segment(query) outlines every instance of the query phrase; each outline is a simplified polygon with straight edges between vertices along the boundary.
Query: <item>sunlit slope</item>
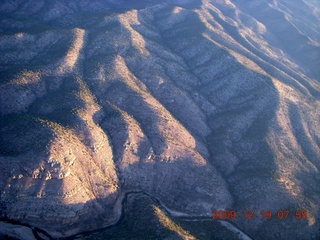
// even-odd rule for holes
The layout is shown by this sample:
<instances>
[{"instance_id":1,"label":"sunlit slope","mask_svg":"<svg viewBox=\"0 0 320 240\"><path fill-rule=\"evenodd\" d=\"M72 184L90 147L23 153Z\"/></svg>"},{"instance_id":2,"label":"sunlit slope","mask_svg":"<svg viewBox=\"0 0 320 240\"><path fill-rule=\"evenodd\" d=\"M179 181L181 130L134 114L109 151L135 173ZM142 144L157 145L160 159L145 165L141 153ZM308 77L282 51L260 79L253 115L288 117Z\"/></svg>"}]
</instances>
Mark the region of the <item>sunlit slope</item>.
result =
<instances>
[{"instance_id":1,"label":"sunlit slope","mask_svg":"<svg viewBox=\"0 0 320 240\"><path fill-rule=\"evenodd\" d=\"M275 217L270 221L259 218L252 220L235 219L234 223L256 239L289 239L293 236L302 239L316 239L319 235L319 206L320 128L320 106L319 61L320 55L319 10L313 1L217 1L204 0L197 8L187 3L171 1L130 10L119 13L101 13L102 2L92 3L85 14L81 4L74 6L57 0L48 5L43 1L31 15L25 16L29 21L20 20L27 2L16 3L9 9L4 3L0 8L9 17L1 22L6 26L0 38L1 100L1 167L4 173L1 177L1 216L38 226L57 236L66 235L111 224L119 217L121 197L125 191L143 191L161 200L162 204L175 212L195 216L211 216L212 209L234 209L239 213L251 209L258 213L262 210L273 210ZM277 220L276 212L286 208L293 213L299 209L309 210L308 219L299 221L294 218ZM39 222L39 216L46 216L45 221ZM32 206L40 206L36 211Z\"/></svg>"}]
</instances>

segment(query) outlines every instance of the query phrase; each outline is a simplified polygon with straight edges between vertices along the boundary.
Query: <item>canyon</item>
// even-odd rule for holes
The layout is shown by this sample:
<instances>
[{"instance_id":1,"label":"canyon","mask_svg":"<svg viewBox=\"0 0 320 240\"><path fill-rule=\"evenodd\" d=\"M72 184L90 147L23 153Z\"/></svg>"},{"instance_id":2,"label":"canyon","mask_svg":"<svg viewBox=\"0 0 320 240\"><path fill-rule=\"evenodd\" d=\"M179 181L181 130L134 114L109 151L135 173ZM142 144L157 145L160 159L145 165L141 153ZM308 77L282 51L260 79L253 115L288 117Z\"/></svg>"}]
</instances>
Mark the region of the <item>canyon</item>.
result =
<instances>
[{"instance_id":1,"label":"canyon","mask_svg":"<svg viewBox=\"0 0 320 240\"><path fill-rule=\"evenodd\" d=\"M239 214L246 210L253 210L259 217L250 220L241 218L229 219L226 224L231 224L253 239L320 239L320 173L320 3L310 0L272 0L256 1L234 0L166 0L162 1L64 0L5 0L0 2L0 184L0 236L12 236L10 221L32 238L31 226L41 230L53 239L73 237L80 233L104 228L118 223L125 207L127 225L134 224L141 233L124 236L115 227L108 238L119 239L147 239L151 231L157 239L222 239L221 235L216 235L209 229L222 227L213 219L206 223L200 221L196 224L181 222L181 217L212 218L212 210L234 210ZM291 215L286 219L279 219L276 214L280 210L289 210ZM307 219L295 219L296 210L307 210ZM274 213L272 220L264 219L258 213L269 210ZM134 194L123 204L126 193L137 191L145 194ZM230 239L242 239L231 234Z\"/></svg>"}]
</instances>

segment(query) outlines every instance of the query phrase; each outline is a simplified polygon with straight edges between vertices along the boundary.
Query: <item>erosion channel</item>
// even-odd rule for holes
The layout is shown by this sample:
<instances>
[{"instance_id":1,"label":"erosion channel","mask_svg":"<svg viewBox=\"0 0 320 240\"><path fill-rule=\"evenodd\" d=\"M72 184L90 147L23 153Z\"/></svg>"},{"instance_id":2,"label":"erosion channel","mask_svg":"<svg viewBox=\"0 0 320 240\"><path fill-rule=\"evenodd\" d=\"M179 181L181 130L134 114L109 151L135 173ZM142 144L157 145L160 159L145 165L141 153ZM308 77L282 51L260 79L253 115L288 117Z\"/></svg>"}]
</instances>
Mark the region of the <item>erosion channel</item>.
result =
<instances>
[{"instance_id":1,"label":"erosion channel","mask_svg":"<svg viewBox=\"0 0 320 240\"><path fill-rule=\"evenodd\" d=\"M206 229L210 228L210 239L219 239L223 238L248 240L252 239L250 236L229 220L213 220L211 216L189 216L185 214L175 212L167 208L161 201L149 194L143 191L128 191L123 194L123 198L121 204L121 215L116 223L100 229L84 232L65 238L58 238L63 240L84 239L96 239L94 240L120 238L131 236L136 237L170 237L173 239L206 239L207 235L201 237L201 233L198 232L197 227L201 230L204 225ZM40 240L49 239L54 239L49 233L39 228L6 219L2 219L1 221L16 227L23 227L28 228L32 231L34 239ZM185 231L182 227L186 227L190 230L194 225L194 231ZM136 218L132 218L132 215L136 215ZM139 228L144 229L141 233ZM147 223L150 227L145 227ZM164 226L159 228L159 224Z\"/></svg>"}]
</instances>

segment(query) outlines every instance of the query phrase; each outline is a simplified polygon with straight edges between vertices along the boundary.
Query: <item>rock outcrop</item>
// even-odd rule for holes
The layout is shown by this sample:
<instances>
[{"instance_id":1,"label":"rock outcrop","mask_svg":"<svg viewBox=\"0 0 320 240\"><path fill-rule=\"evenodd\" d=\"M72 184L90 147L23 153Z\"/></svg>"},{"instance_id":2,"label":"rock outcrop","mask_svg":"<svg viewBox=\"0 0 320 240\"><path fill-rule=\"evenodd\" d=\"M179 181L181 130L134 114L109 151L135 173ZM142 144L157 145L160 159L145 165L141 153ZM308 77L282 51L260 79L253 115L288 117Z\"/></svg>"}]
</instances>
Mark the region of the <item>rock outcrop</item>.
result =
<instances>
[{"instance_id":1,"label":"rock outcrop","mask_svg":"<svg viewBox=\"0 0 320 240\"><path fill-rule=\"evenodd\" d=\"M315 1L254 1L232 0L174 1L129 1L67 1L57 0L52 2L27 0L29 1L3 1L0 5L2 31L0 37L0 115L0 217L26 223L45 230L54 237L63 237L113 224L120 218L121 202L125 192L138 190L158 198L164 206L173 211L191 216L212 216L211 210L235 209L239 213L251 209L258 214L269 209L275 214L271 222L260 217L252 220L234 219L233 223L257 239L317 239L319 235L319 209L320 195L318 190L320 159L320 105L319 62L320 56L319 7ZM308 218L298 221L294 216L295 211L300 209L308 210ZM290 219L281 220L276 217L277 210L291 210ZM281 229L285 224L291 227Z\"/></svg>"}]
</instances>

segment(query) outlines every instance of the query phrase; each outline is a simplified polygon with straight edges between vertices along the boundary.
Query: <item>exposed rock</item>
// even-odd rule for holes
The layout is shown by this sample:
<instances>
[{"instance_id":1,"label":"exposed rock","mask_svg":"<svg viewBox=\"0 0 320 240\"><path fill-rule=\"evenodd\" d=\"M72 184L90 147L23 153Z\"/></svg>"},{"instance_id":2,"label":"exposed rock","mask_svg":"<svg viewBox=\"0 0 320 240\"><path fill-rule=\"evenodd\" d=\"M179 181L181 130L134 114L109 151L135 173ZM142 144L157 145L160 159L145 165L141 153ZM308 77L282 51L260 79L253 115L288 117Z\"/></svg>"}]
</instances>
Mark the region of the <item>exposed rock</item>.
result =
<instances>
[{"instance_id":1,"label":"exposed rock","mask_svg":"<svg viewBox=\"0 0 320 240\"><path fill-rule=\"evenodd\" d=\"M286 1L282 0L250 1L239 0L165 1L86 1L16 1L0 2L1 23L0 50L0 107L0 216L41 228L55 237L63 237L113 224L120 218L122 196L129 191L142 191L159 199L165 208L190 216L211 216L212 210L234 209L239 213L251 209L258 213L268 210L273 210L274 219L270 221L259 217L251 221L236 219L231 221L256 239L317 239L319 235L319 209L320 195L318 189L320 160L320 102L319 65L320 48L318 27L320 6L314 1ZM276 212L282 209L289 209L293 217L284 221L292 228L279 230ZM309 217L299 221L294 218L295 210L306 209Z\"/></svg>"}]
</instances>

